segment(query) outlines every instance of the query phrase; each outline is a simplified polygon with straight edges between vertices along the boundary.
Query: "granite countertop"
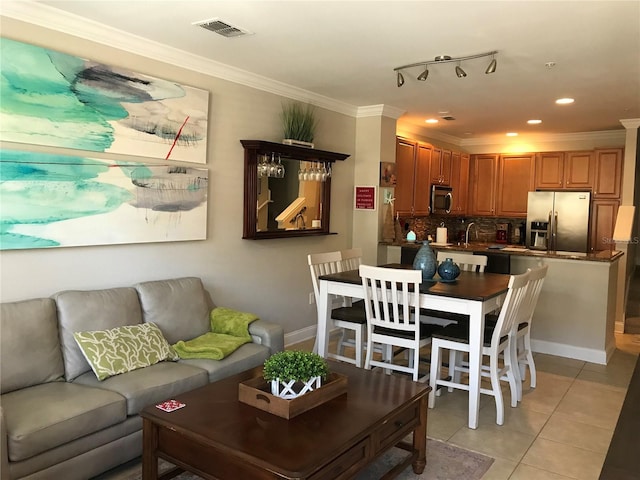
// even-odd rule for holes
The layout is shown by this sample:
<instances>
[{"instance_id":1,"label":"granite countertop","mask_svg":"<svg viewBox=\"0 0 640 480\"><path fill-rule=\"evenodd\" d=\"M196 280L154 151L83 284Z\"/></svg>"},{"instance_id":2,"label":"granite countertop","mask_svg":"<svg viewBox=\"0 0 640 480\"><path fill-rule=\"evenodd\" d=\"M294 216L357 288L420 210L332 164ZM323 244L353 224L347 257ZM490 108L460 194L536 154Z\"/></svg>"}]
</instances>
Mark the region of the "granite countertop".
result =
<instances>
[{"instance_id":1,"label":"granite countertop","mask_svg":"<svg viewBox=\"0 0 640 480\"><path fill-rule=\"evenodd\" d=\"M557 251L553 252L528 249L521 245L500 245L501 249L493 248L489 246L496 246L496 243L483 243L473 242L468 244L468 246L455 244L439 244L432 241L430 244L433 249L477 253L481 253L529 256L548 258L552 258L587 261L610 262L616 260L623 255L623 252L614 250L607 250L590 253L570 252ZM416 242L388 243L382 242L383 245L413 248L419 248L422 244L421 240Z\"/></svg>"}]
</instances>

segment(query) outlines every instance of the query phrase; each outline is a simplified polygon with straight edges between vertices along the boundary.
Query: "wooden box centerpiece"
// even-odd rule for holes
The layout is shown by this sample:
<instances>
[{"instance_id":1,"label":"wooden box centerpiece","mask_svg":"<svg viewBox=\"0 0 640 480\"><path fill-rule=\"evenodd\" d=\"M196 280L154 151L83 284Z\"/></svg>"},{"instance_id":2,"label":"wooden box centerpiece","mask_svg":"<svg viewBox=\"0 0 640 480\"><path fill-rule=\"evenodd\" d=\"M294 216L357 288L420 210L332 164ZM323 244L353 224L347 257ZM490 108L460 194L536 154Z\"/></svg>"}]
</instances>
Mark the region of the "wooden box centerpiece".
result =
<instances>
[{"instance_id":1,"label":"wooden box centerpiece","mask_svg":"<svg viewBox=\"0 0 640 480\"><path fill-rule=\"evenodd\" d=\"M346 392L347 388L347 377L343 375L329 372L327 362L318 355L310 352L292 351L283 351L275 354L265 361L262 376L239 383L239 401L286 419L290 419L338 396Z\"/></svg>"}]
</instances>

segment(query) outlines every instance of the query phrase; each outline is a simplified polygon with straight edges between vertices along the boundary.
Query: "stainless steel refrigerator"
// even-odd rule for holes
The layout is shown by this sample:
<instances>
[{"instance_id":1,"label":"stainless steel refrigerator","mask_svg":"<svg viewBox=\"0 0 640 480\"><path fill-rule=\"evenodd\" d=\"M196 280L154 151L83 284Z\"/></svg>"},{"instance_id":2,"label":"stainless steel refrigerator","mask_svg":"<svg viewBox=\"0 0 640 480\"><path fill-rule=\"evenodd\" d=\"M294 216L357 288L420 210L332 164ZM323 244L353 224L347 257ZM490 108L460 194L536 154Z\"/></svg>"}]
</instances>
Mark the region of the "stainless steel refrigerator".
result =
<instances>
[{"instance_id":1,"label":"stainless steel refrigerator","mask_svg":"<svg viewBox=\"0 0 640 480\"><path fill-rule=\"evenodd\" d=\"M537 250L587 252L588 247L591 192L546 191L544 192L529 192L528 196L526 234L526 243L528 248Z\"/></svg>"}]
</instances>

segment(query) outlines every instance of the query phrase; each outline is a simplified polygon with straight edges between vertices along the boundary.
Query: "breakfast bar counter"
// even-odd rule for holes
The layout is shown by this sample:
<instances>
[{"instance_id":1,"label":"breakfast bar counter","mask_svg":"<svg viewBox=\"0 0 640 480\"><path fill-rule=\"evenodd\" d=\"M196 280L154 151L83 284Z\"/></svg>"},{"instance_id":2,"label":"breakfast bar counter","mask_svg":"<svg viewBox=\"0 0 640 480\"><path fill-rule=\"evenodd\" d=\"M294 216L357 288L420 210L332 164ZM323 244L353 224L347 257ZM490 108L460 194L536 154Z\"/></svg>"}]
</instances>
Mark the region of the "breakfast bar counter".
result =
<instances>
[{"instance_id":1,"label":"breakfast bar counter","mask_svg":"<svg viewBox=\"0 0 640 480\"><path fill-rule=\"evenodd\" d=\"M533 351L582 360L605 365L615 348L615 330L618 290L624 286L619 286L618 271L623 252L611 250L592 253L535 251L512 245L502 249L488 248L495 244L471 243L467 245L442 245L430 243L434 251L446 250L457 253L466 252L489 256L487 270L502 273L518 274L539 265L549 265L549 270L542 289L533 319L531 334ZM381 245L382 261L412 263L413 256L422 243L410 243ZM496 264L501 270L492 269Z\"/></svg>"}]
</instances>

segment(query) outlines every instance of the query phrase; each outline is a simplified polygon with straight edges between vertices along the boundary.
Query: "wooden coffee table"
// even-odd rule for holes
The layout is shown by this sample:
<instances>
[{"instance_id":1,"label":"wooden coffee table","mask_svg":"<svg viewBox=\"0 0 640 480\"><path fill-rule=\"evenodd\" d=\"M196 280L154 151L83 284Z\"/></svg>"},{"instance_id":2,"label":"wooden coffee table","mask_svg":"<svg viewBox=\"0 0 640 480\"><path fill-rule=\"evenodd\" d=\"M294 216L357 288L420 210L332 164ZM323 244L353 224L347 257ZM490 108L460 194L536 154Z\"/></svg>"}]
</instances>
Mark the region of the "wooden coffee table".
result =
<instances>
[{"instance_id":1,"label":"wooden coffee table","mask_svg":"<svg viewBox=\"0 0 640 480\"><path fill-rule=\"evenodd\" d=\"M320 479L333 480L350 478L381 454L395 445L409 451L403 462L395 467L383 478L393 478L411 463L415 473L422 473L426 464L427 397L430 387L400 377L362 369L346 364L329 361L330 370L348 376L348 392L289 420L268 413L238 401L238 383L261 375L262 367L256 368L177 396L187 406L169 413L148 405L141 413L143 420L143 480L158 479L158 459L162 458L205 479L223 480L252 479ZM413 444L401 441L412 431ZM180 472L176 471L161 477L168 478Z\"/></svg>"}]
</instances>

